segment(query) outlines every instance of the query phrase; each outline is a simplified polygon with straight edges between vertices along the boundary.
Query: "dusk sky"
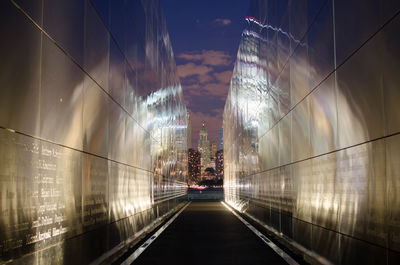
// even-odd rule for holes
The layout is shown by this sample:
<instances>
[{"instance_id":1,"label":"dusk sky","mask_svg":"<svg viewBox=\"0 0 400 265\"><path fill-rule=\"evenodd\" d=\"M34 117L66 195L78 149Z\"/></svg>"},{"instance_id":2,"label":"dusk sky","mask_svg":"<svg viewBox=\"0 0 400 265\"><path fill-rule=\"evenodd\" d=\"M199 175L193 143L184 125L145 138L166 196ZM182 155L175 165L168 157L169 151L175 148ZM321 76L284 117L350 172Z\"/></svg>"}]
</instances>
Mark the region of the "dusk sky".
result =
<instances>
[{"instance_id":1,"label":"dusk sky","mask_svg":"<svg viewBox=\"0 0 400 265\"><path fill-rule=\"evenodd\" d=\"M186 105L192 114L192 147L196 147L202 122L205 121L209 135L209 140L218 141L222 122L222 116L226 98L242 31L245 25L245 18L249 5L249 1L239 0L208 0L198 1L176 0L161 0L161 5L165 13L167 25L177 65L178 73L180 78Z\"/></svg>"}]
</instances>

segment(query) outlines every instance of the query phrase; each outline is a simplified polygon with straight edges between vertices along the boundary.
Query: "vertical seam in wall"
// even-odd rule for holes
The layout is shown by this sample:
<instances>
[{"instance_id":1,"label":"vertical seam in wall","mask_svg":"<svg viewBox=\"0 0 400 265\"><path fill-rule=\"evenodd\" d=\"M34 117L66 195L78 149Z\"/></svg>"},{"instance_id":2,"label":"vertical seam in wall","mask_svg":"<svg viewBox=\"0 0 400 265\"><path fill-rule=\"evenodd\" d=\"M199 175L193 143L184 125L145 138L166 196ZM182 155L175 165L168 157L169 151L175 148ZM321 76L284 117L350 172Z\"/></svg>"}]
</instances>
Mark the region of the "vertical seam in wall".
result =
<instances>
[{"instance_id":1,"label":"vertical seam in wall","mask_svg":"<svg viewBox=\"0 0 400 265\"><path fill-rule=\"evenodd\" d=\"M384 136L386 136L388 131L387 126L388 125L386 120L385 117L385 101L384 84L384 74L382 71L380 81L381 89L380 87L381 92L381 96L382 110L382 117L384 125ZM378 49L382 49L382 47L378 47Z\"/></svg>"},{"instance_id":2,"label":"vertical seam in wall","mask_svg":"<svg viewBox=\"0 0 400 265\"><path fill-rule=\"evenodd\" d=\"M85 162L85 158L86 158L85 154L81 154L81 194L82 192L81 201L81 222L83 225L84 221L84 183L85 178L84 169L83 167ZM86 93L86 88L85 83L87 78L84 74L83 78L82 97L82 109L81 113L82 131L83 140L82 143L82 150L84 150L84 140L86 137L86 133L84 129L84 118L85 104L84 104ZM87 3L86 0L84 4L83 25L83 52L85 55L87 40L86 42L87 16ZM108 207L108 218L107 223L110 223L111 219L110 218L110 207ZM85 63L85 59L83 55L83 63L83 67ZM106 181L109 182L109 176ZM108 182L106 186L109 186ZM109 197L109 192L108 194L107 194Z\"/></svg>"},{"instance_id":3,"label":"vertical seam in wall","mask_svg":"<svg viewBox=\"0 0 400 265\"><path fill-rule=\"evenodd\" d=\"M385 178L384 182L385 200L385 217L383 217L387 220L384 220L385 224L388 224L389 222L388 218L389 206L388 208L389 198L388 184L387 167L387 139L385 138L383 138L384 146L384 174ZM388 265L389 263L389 231L387 231L386 240L386 264Z\"/></svg>"},{"instance_id":4,"label":"vertical seam in wall","mask_svg":"<svg viewBox=\"0 0 400 265\"><path fill-rule=\"evenodd\" d=\"M334 83L333 83L335 95L336 113L336 129L334 142L335 144L334 149L337 149L337 147L339 143L339 122L338 101L338 97L337 74L337 67L336 40L336 36L335 13L335 0L332 0L332 14L333 36L333 41L334 63ZM340 215L341 209L341 198L339 195L339 203L337 211L337 219L339 236L338 243L338 261L340 265L342 263L341 258L341 242L342 238L341 231L341 213ZM336 179L335 183L335 187L336 189L337 185L338 178L336 173L335 177Z\"/></svg>"},{"instance_id":5,"label":"vertical seam in wall","mask_svg":"<svg viewBox=\"0 0 400 265\"><path fill-rule=\"evenodd\" d=\"M35 132L38 134L36 135L40 135L41 129L41 103L42 82L42 75L43 55L43 37L44 39L43 33L44 32L40 31L40 45L39 64L39 82L38 101L38 112L37 123L39 128L35 130L39 130ZM43 15L44 9L44 0L41 0L41 13L40 22L43 28L43 21L44 13Z\"/></svg>"},{"instance_id":6,"label":"vertical seam in wall","mask_svg":"<svg viewBox=\"0 0 400 265\"><path fill-rule=\"evenodd\" d=\"M385 118L385 103L384 82L384 74L382 71L380 80L381 90L382 113L382 115L384 126L384 136L383 140L384 146L384 190L385 194L384 209L386 213L384 223L388 224L388 222L387 218L389 209L388 205L389 199L388 183L387 168L387 142L386 138L388 130L387 129L387 125L388 125ZM386 243L386 264L388 265L389 263L389 231L387 231L385 243ZM383 48L380 44L379 50L382 51Z\"/></svg>"}]
</instances>

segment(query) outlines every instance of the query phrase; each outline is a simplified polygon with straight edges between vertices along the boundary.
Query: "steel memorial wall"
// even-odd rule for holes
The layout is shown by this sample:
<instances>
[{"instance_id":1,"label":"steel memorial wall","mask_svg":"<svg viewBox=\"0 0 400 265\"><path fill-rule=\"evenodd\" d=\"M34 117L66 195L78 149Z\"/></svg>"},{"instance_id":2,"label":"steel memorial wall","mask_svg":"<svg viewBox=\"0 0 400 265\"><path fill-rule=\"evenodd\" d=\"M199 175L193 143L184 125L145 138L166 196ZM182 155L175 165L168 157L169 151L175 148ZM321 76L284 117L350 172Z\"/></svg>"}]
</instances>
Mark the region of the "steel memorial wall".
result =
<instances>
[{"instance_id":1,"label":"steel memorial wall","mask_svg":"<svg viewBox=\"0 0 400 265\"><path fill-rule=\"evenodd\" d=\"M400 83L400 28L399 3L395 1L344 1L338 0L316 1L307 0L293 1L262 0L252 1L241 40L224 112L224 132L225 200L232 205L269 229L283 242L302 251L318 262L340 264L400 264L400 258Z\"/></svg>"},{"instance_id":2,"label":"steel memorial wall","mask_svg":"<svg viewBox=\"0 0 400 265\"><path fill-rule=\"evenodd\" d=\"M0 2L0 56L1 60L0 88L0 262L27 264L84 264L101 261L137 238L148 226L161 219L180 205L180 197L186 193L187 159L186 142L187 118L171 46L164 18L157 1L104 1L90 0L41 1L5 0Z\"/></svg>"}]
</instances>

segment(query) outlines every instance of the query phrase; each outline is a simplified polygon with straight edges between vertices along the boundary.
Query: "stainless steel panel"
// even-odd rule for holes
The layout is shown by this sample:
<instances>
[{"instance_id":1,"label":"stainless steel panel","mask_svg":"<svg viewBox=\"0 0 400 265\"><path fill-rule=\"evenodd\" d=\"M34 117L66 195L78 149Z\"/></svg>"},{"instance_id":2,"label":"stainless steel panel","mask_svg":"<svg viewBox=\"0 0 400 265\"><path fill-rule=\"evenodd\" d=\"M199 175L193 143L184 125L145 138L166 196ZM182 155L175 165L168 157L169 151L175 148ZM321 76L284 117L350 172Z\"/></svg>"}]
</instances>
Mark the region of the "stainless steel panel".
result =
<instances>
[{"instance_id":1,"label":"stainless steel panel","mask_svg":"<svg viewBox=\"0 0 400 265\"><path fill-rule=\"evenodd\" d=\"M130 67L129 63L126 63L125 83L126 87L125 102L125 106L127 111L131 116L135 117L136 115L135 106L138 102L140 100L138 97L137 90L135 82L136 76L135 78L135 73Z\"/></svg>"},{"instance_id":2,"label":"stainless steel panel","mask_svg":"<svg viewBox=\"0 0 400 265\"><path fill-rule=\"evenodd\" d=\"M284 117L278 124L279 128L279 165L284 165L290 163L292 160L292 146L291 142L292 138L292 113L290 113Z\"/></svg>"},{"instance_id":3,"label":"stainless steel panel","mask_svg":"<svg viewBox=\"0 0 400 265\"><path fill-rule=\"evenodd\" d=\"M397 197L398 160L400 117L398 98L399 41L400 17L393 17L398 10L398 3L366 1L365 7L354 1L307 1L307 7L301 6L305 2L283 2L258 0L251 5L249 14L269 24L261 31L257 32L260 46L249 44L247 32L261 26L249 19L239 49L238 63L251 50L252 61L266 62L256 70L252 81L263 79L266 72L266 93L251 84L237 81L245 78L246 64L236 64L224 112L225 170L226 200L239 209L251 214L283 235L335 264L397 264L400 244ZM258 135L255 165L249 163L247 150L252 137L246 126L251 119L257 120L254 127ZM289 58L290 77L290 112L282 102L286 86L285 72L281 72L285 58ZM258 98L265 98L265 104L256 115L237 105L248 106ZM289 22L290 30L288 35L291 47L285 51L283 35ZM302 32L308 32L302 42L295 42ZM287 117L279 119L288 111Z\"/></svg>"},{"instance_id":4,"label":"stainless steel panel","mask_svg":"<svg viewBox=\"0 0 400 265\"><path fill-rule=\"evenodd\" d=\"M276 24L274 23L273 25L279 26L279 32L277 29L276 34L277 34L278 56L278 68L280 72L284 69L284 67L287 63L288 60L291 53L291 38L289 34L283 34L289 32L289 14L290 13L286 12L282 15L282 19Z\"/></svg>"},{"instance_id":5,"label":"stainless steel panel","mask_svg":"<svg viewBox=\"0 0 400 265\"><path fill-rule=\"evenodd\" d=\"M82 215L84 230L90 230L107 223L109 219L108 213L109 215L109 179L108 168L109 162L105 159L96 157L92 155L84 154L82 162L82 178L84 184L82 188L83 216Z\"/></svg>"},{"instance_id":6,"label":"stainless steel panel","mask_svg":"<svg viewBox=\"0 0 400 265\"><path fill-rule=\"evenodd\" d=\"M250 11L255 15L261 19L263 19L260 21L267 21L272 25L279 25L280 23L284 18L284 16L287 10L288 4L289 4L287 0L283 0L285 1L260 1L253 3L255 4L250 5Z\"/></svg>"},{"instance_id":7,"label":"stainless steel panel","mask_svg":"<svg viewBox=\"0 0 400 265\"><path fill-rule=\"evenodd\" d=\"M389 250L387 256L387 260L389 265L395 265L400 263L400 253L397 251L393 251Z\"/></svg>"},{"instance_id":8,"label":"stainless steel panel","mask_svg":"<svg viewBox=\"0 0 400 265\"><path fill-rule=\"evenodd\" d=\"M138 187L129 187L129 177L136 178L137 175L128 173L127 166L123 165L113 162L109 161L108 167L110 196L109 195L110 205L110 221L112 222L126 217L131 215L135 213L135 208L133 204L129 203L128 198L128 192L129 188L134 189Z\"/></svg>"},{"instance_id":9,"label":"stainless steel panel","mask_svg":"<svg viewBox=\"0 0 400 265\"><path fill-rule=\"evenodd\" d=\"M41 26L43 21L43 1L41 0L15 0L14 2L26 12L37 24ZM2 2L6 2L8 1L4 1Z\"/></svg>"},{"instance_id":10,"label":"stainless steel panel","mask_svg":"<svg viewBox=\"0 0 400 265\"><path fill-rule=\"evenodd\" d=\"M311 155L314 156L329 152L335 150L337 142L337 106L335 89L334 76L331 76L320 85L310 96L310 103L311 121L310 125L311 129Z\"/></svg>"},{"instance_id":11,"label":"stainless steel panel","mask_svg":"<svg viewBox=\"0 0 400 265\"><path fill-rule=\"evenodd\" d=\"M268 63L267 71L268 75L268 84L275 84L276 80L278 77L280 70L279 72L278 61L278 54L277 37L277 33L271 29L268 29L267 32L266 37L268 45L266 57L266 60Z\"/></svg>"},{"instance_id":12,"label":"stainless steel panel","mask_svg":"<svg viewBox=\"0 0 400 265\"><path fill-rule=\"evenodd\" d=\"M0 15L2 22L0 25L0 33L3 37L0 43L0 55L2 66L0 77L1 96L0 97L0 125L4 127L9 128L33 135L39 136L39 101L41 34L39 30L9 1L2 1L0 5ZM29 46L25 45L29 42Z\"/></svg>"},{"instance_id":13,"label":"stainless steel panel","mask_svg":"<svg viewBox=\"0 0 400 265\"><path fill-rule=\"evenodd\" d=\"M397 13L399 9L400 11L400 4L398 1L394 0L390 0L388 1L383 1L379 3L380 5L380 17L381 23L382 25L390 19L395 16L396 16L396 11Z\"/></svg>"},{"instance_id":14,"label":"stainless steel panel","mask_svg":"<svg viewBox=\"0 0 400 265\"><path fill-rule=\"evenodd\" d=\"M109 58L110 48L110 37L108 32L104 26L102 21L91 4L88 2L86 3L85 22L84 49L84 68L99 85L106 91L108 91Z\"/></svg>"},{"instance_id":15,"label":"stainless steel panel","mask_svg":"<svg viewBox=\"0 0 400 265\"><path fill-rule=\"evenodd\" d=\"M291 97L290 92L291 94L290 85L290 64L288 63L283 69L278 80L277 81L277 86L279 93L279 118L281 118L289 112L291 104Z\"/></svg>"},{"instance_id":16,"label":"stainless steel panel","mask_svg":"<svg viewBox=\"0 0 400 265\"><path fill-rule=\"evenodd\" d=\"M379 51L381 47L381 43L382 35L377 35L360 49L344 64L337 70L338 108L338 125L339 141L340 147L344 147L380 137L384 135L383 103L382 76L380 68L384 67Z\"/></svg>"},{"instance_id":17,"label":"stainless steel panel","mask_svg":"<svg viewBox=\"0 0 400 265\"><path fill-rule=\"evenodd\" d=\"M262 191L262 186L261 175L260 173L252 176L252 185L254 185L254 188L251 192L251 198L256 201L258 201L261 203L263 203L262 199L261 201Z\"/></svg>"},{"instance_id":18,"label":"stainless steel panel","mask_svg":"<svg viewBox=\"0 0 400 265\"><path fill-rule=\"evenodd\" d=\"M310 125L310 101L308 96L304 100L295 107L292 113L292 155L293 161L296 161L310 157L311 152Z\"/></svg>"},{"instance_id":19,"label":"stainless steel panel","mask_svg":"<svg viewBox=\"0 0 400 265\"><path fill-rule=\"evenodd\" d=\"M126 130L125 126L127 114L113 101L110 100L108 105L109 117L109 124L108 128L109 130L108 134L109 136L108 141L109 139L108 156L109 158L117 161L126 163L126 154L128 150L126 148L126 143L125 134Z\"/></svg>"},{"instance_id":20,"label":"stainless steel panel","mask_svg":"<svg viewBox=\"0 0 400 265\"><path fill-rule=\"evenodd\" d=\"M46 210L42 212L39 209L38 216L38 220L41 224L43 229L39 229L41 233L51 231L51 235L58 241L68 237L74 236L80 232L82 227L81 218L81 153L73 150L49 143L41 142L41 156L39 162L39 180L34 187L38 189L37 207L41 209L45 208Z\"/></svg>"},{"instance_id":21,"label":"stainless steel panel","mask_svg":"<svg viewBox=\"0 0 400 265\"><path fill-rule=\"evenodd\" d=\"M281 228L280 230L283 235L284 233L286 237L287 235L287 238L293 238L293 221L292 214L290 213L285 212L281 211L280 216Z\"/></svg>"},{"instance_id":22,"label":"stainless steel panel","mask_svg":"<svg viewBox=\"0 0 400 265\"><path fill-rule=\"evenodd\" d=\"M271 192L273 190L269 187L271 187L271 171L266 171L268 172L263 172L263 184L264 188L265 200L266 214L265 212L266 223L269 225L271 225Z\"/></svg>"},{"instance_id":23,"label":"stainless steel panel","mask_svg":"<svg viewBox=\"0 0 400 265\"><path fill-rule=\"evenodd\" d=\"M295 190L293 177L292 172L292 168L291 164L286 166L280 168L280 180L281 202L281 213L286 215L292 217L294 208L294 203L297 195Z\"/></svg>"},{"instance_id":24,"label":"stainless steel panel","mask_svg":"<svg viewBox=\"0 0 400 265\"><path fill-rule=\"evenodd\" d=\"M337 175L337 168L338 162L337 153L330 154L317 157L311 160L311 170L310 179L312 186L310 191L311 203L312 223L327 229L334 231L339 231L339 222L338 217L340 202L341 198L337 191L340 184Z\"/></svg>"},{"instance_id":25,"label":"stainless steel panel","mask_svg":"<svg viewBox=\"0 0 400 265\"><path fill-rule=\"evenodd\" d=\"M150 176L148 172L128 166L123 165L110 162L109 164L110 176L113 176L110 179L110 215L111 221L134 215L147 210L151 207L152 202L151 197L151 193Z\"/></svg>"},{"instance_id":26,"label":"stainless steel panel","mask_svg":"<svg viewBox=\"0 0 400 265\"><path fill-rule=\"evenodd\" d=\"M271 204L270 202L271 210L271 223L274 228L279 231L280 231L280 221L281 199L281 189L280 172L280 168L276 168L271 170L270 175L270 185L271 189L270 196Z\"/></svg>"},{"instance_id":27,"label":"stainless steel panel","mask_svg":"<svg viewBox=\"0 0 400 265\"><path fill-rule=\"evenodd\" d=\"M268 120L269 126L267 126L271 129L274 125L275 126L279 119L279 91L276 87L272 86L271 90L269 91L268 100L268 114L266 120Z\"/></svg>"},{"instance_id":28,"label":"stainless steel panel","mask_svg":"<svg viewBox=\"0 0 400 265\"><path fill-rule=\"evenodd\" d=\"M123 182L124 178L123 177L124 172L119 171L118 163L112 161L108 161L109 188L109 217L110 222L113 222L123 218L127 215L125 215L124 203L120 201L119 193L123 188L124 183Z\"/></svg>"},{"instance_id":29,"label":"stainless steel panel","mask_svg":"<svg viewBox=\"0 0 400 265\"><path fill-rule=\"evenodd\" d=\"M306 222L311 223L312 221L311 207L312 203L312 191L314 183L313 184L311 176L312 168L312 164L310 160L304 160L306 161L299 162L292 165L292 172L294 187L295 192L297 196L296 197L295 208L293 214L295 218Z\"/></svg>"},{"instance_id":30,"label":"stainless steel panel","mask_svg":"<svg viewBox=\"0 0 400 265\"><path fill-rule=\"evenodd\" d=\"M334 40L332 10L332 0L330 0L325 2L314 22L310 27L307 35L308 43L309 65L309 85L310 89L314 89L330 72L334 70Z\"/></svg>"},{"instance_id":31,"label":"stainless steel panel","mask_svg":"<svg viewBox=\"0 0 400 265\"><path fill-rule=\"evenodd\" d=\"M294 239L296 243L298 243L307 249L311 249L312 237L312 224L308 222L305 222L299 219L294 218L293 223L293 239Z\"/></svg>"},{"instance_id":32,"label":"stainless steel panel","mask_svg":"<svg viewBox=\"0 0 400 265\"><path fill-rule=\"evenodd\" d=\"M109 26L109 22L110 4L110 0L93 0L89 2L92 4L99 14L104 23L108 28Z\"/></svg>"},{"instance_id":33,"label":"stainless steel panel","mask_svg":"<svg viewBox=\"0 0 400 265\"><path fill-rule=\"evenodd\" d=\"M291 2L291 7L289 10L289 17L290 35L292 36L291 41L291 47L293 51L295 47L300 44L299 41L303 38L305 34L308 29L308 14L307 10L308 6L308 0L297 0L299 1L295 1Z\"/></svg>"},{"instance_id":34,"label":"stainless steel panel","mask_svg":"<svg viewBox=\"0 0 400 265\"><path fill-rule=\"evenodd\" d=\"M119 46L125 53L126 35L126 31L124 21L126 20L125 17L125 5L126 1L120 0L116 0L114 1L110 1L110 14L109 12L110 20L110 29ZM135 14L130 14L128 15L132 16Z\"/></svg>"},{"instance_id":35,"label":"stainless steel panel","mask_svg":"<svg viewBox=\"0 0 400 265\"><path fill-rule=\"evenodd\" d=\"M134 165L134 161L135 143L134 133L135 127L135 122L130 116L126 115L125 120L125 143L124 141L125 149L125 157L126 163L130 165Z\"/></svg>"},{"instance_id":36,"label":"stainless steel panel","mask_svg":"<svg viewBox=\"0 0 400 265\"><path fill-rule=\"evenodd\" d=\"M145 65L138 62L144 62L145 53L143 53L145 47L144 43L146 39L145 36L144 25L140 21L145 21L145 16L144 11L142 5L140 1L126 1L124 8L125 17L124 22L125 34L125 38L126 44L124 48L124 53L129 63L134 70L138 69L141 64L142 68Z\"/></svg>"},{"instance_id":37,"label":"stainless steel panel","mask_svg":"<svg viewBox=\"0 0 400 265\"><path fill-rule=\"evenodd\" d=\"M40 209L41 190L40 189L41 179L39 175L40 169L41 143L37 140L27 137L20 136L19 134L12 133L0 128L0 139L1 143L0 156L3 165L0 169L1 193L1 199L2 211L0 224L2 233L0 238L1 242L0 244L1 256L6 256L8 252L30 243L30 237L37 239L40 227L41 215L46 216L47 212L45 208ZM34 227L30 226L33 222L38 224ZM28 238L27 243L23 243L26 237Z\"/></svg>"},{"instance_id":38,"label":"stainless steel panel","mask_svg":"<svg viewBox=\"0 0 400 265\"><path fill-rule=\"evenodd\" d=\"M387 264L388 259L387 256L386 249L373 244L370 244L364 241L359 240L354 238L345 236L346 235L340 235L340 260L341 264L371 264L369 265L378 264Z\"/></svg>"},{"instance_id":39,"label":"stainless steel panel","mask_svg":"<svg viewBox=\"0 0 400 265\"><path fill-rule=\"evenodd\" d=\"M357 0L351 0L349 1L335 1L335 27L336 45L337 65L341 64L353 52L357 49L374 33L380 28L380 1L368 0L363 2L362 6Z\"/></svg>"},{"instance_id":40,"label":"stainless steel panel","mask_svg":"<svg viewBox=\"0 0 400 265\"><path fill-rule=\"evenodd\" d=\"M268 138L269 131L268 133L263 135L262 137L258 139L258 153L257 151L258 157L258 166L260 171L264 171L268 169L269 168L268 161L268 155L269 149L268 145L269 141L268 142L269 136ZM226 159L226 150L224 147L224 162L227 160ZM224 169L225 171L226 164L224 163ZM227 158L230 159L230 157Z\"/></svg>"},{"instance_id":41,"label":"stainless steel panel","mask_svg":"<svg viewBox=\"0 0 400 265\"><path fill-rule=\"evenodd\" d=\"M387 182L386 186L387 198L387 218L388 240L389 249L390 248L396 251L400 251L400 135L396 135L386 139L386 170Z\"/></svg>"},{"instance_id":42,"label":"stainless steel panel","mask_svg":"<svg viewBox=\"0 0 400 265\"><path fill-rule=\"evenodd\" d=\"M43 0L43 29L62 47L67 51L69 55L73 57L76 62L83 66L84 40L84 23L85 1L77 0L61 1Z\"/></svg>"},{"instance_id":43,"label":"stainless steel panel","mask_svg":"<svg viewBox=\"0 0 400 265\"><path fill-rule=\"evenodd\" d=\"M339 231L344 234L365 240L379 245L384 246L387 239L386 215L385 210L386 202L385 189L385 144L383 139L375 142L369 143L343 150L337 153L337 168L338 188L336 193L340 196L339 215L340 224Z\"/></svg>"},{"instance_id":44,"label":"stainless steel panel","mask_svg":"<svg viewBox=\"0 0 400 265\"><path fill-rule=\"evenodd\" d=\"M386 135L392 134L400 131L400 106L397 101L400 97L400 88L399 90L400 79L398 63L400 60L400 52L398 48L400 45L400 35L399 31L400 27L400 17L398 16L384 28L380 34L384 35L382 42L381 59L384 65L379 71L382 69L382 80L384 95L384 111L385 117Z\"/></svg>"},{"instance_id":45,"label":"stainless steel panel","mask_svg":"<svg viewBox=\"0 0 400 265\"><path fill-rule=\"evenodd\" d=\"M87 152L105 157L107 157L109 145L108 146L109 138L109 114L108 109L110 104L110 100L108 97L93 80L86 76L84 80L83 114L83 150Z\"/></svg>"},{"instance_id":46,"label":"stainless steel panel","mask_svg":"<svg viewBox=\"0 0 400 265\"><path fill-rule=\"evenodd\" d=\"M290 65L290 83L291 109L301 100L307 95L310 90L309 83L309 72L310 70L308 54L308 49L306 45L299 45L292 56L291 56L289 61Z\"/></svg>"},{"instance_id":47,"label":"stainless steel panel","mask_svg":"<svg viewBox=\"0 0 400 265\"><path fill-rule=\"evenodd\" d=\"M83 94L83 73L73 61L65 54L50 40L44 36L43 38L41 91L40 96L40 111L41 115L40 122L40 137L45 139L77 149L82 150L82 141L83 137L82 128Z\"/></svg>"},{"instance_id":48,"label":"stainless steel panel","mask_svg":"<svg viewBox=\"0 0 400 265\"><path fill-rule=\"evenodd\" d=\"M81 230L80 211L81 186L80 171L81 167L80 160L80 153L54 144L39 141L29 137L1 130L0 135L1 142L0 157L2 161L7 162L8 167L1 167L2 193L6 195L1 198L1 204L6 207L2 209L1 227L4 232L1 237L1 249L2 257L6 257L17 249L22 253L29 253L32 248L39 250L50 246L68 237L74 236ZM54 260L62 259L62 252L53 256Z\"/></svg>"},{"instance_id":49,"label":"stainless steel panel","mask_svg":"<svg viewBox=\"0 0 400 265\"><path fill-rule=\"evenodd\" d=\"M123 43L122 50L130 51L130 59L137 63L128 66L126 57L115 44L110 49L110 41L107 17L103 11L108 9L94 1L99 9L95 11L91 1L44 1L44 6L36 9L24 0L17 0L24 12L14 6L14 1L2 1L0 5L0 33L5 37L0 44L2 61L5 66L0 75L2 90L0 113L0 178L1 185L0 250L2 261L19 264L34 263L50 263L65 264L90 263L107 251L120 244L153 221L155 217L165 213L180 202L178 198L186 193L186 147L186 130L187 118L181 90L175 71L175 65L164 22L157 5L146 5L145 11L139 2L130 7L130 11L122 9L112 14L132 26L127 31L125 27L113 28L123 31L122 35L131 34L129 42ZM150 82L159 85L150 88L155 93L141 97L138 92L138 76L145 61L149 62L144 80L151 78ZM44 29L52 38L40 33L27 16L31 15L41 25L42 9L44 13ZM161 181L153 186L154 171L158 173ZM163 40L163 46L158 43L159 38L154 38L156 31ZM155 191L159 191L157 199L157 206L154 201ZM137 46L130 49L125 46L133 43ZM158 212L158 204L167 206ZM156 134L163 131L163 139ZM145 17L158 17L154 21ZM103 22L97 12L103 15Z\"/></svg>"},{"instance_id":50,"label":"stainless steel panel","mask_svg":"<svg viewBox=\"0 0 400 265\"><path fill-rule=\"evenodd\" d=\"M114 100L120 104L121 106L125 107L126 84L125 79L125 71L126 67L124 57L122 53L119 49L117 45L115 44L114 40L110 40L110 52L109 57L110 55L109 74L109 86L110 94Z\"/></svg>"},{"instance_id":51,"label":"stainless steel panel","mask_svg":"<svg viewBox=\"0 0 400 265\"><path fill-rule=\"evenodd\" d=\"M268 169L275 167L279 165L279 126L275 126L266 134L267 140L267 156L266 160Z\"/></svg>"},{"instance_id":52,"label":"stainless steel panel","mask_svg":"<svg viewBox=\"0 0 400 265\"><path fill-rule=\"evenodd\" d=\"M320 254L326 258L326 259L334 264L340 264L340 252L339 254L340 246L340 235L335 231L327 229L314 225L312 228L312 236L311 247L313 251Z\"/></svg>"}]
</instances>

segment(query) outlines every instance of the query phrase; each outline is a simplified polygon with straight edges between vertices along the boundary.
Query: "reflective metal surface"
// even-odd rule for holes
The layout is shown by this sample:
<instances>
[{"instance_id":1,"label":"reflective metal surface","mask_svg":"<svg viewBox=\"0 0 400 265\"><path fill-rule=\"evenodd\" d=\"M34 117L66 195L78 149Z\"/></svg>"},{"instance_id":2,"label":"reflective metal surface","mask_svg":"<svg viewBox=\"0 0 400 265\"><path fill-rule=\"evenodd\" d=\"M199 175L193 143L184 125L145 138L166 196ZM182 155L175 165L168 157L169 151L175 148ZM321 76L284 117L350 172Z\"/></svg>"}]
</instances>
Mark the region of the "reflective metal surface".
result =
<instances>
[{"instance_id":1,"label":"reflective metal surface","mask_svg":"<svg viewBox=\"0 0 400 265\"><path fill-rule=\"evenodd\" d=\"M400 189L398 184L400 116L398 72L400 68L399 37L400 24L399 5L393 2L367 1L364 5L357 1L291 1L253 0L246 20L247 26L243 32L224 114L224 132L225 198L232 206L257 219L290 244L318 258L319 262L339 264L398 264L400 260L398 209L398 196Z\"/></svg>"},{"instance_id":2,"label":"reflective metal surface","mask_svg":"<svg viewBox=\"0 0 400 265\"><path fill-rule=\"evenodd\" d=\"M157 1L4 1L0 2L0 57L2 61L0 77L0 261L21 264L86 264L100 259L103 254L117 249L138 237L143 229L179 205L186 193L187 161L187 114L164 18Z\"/></svg>"}]
</instances>

